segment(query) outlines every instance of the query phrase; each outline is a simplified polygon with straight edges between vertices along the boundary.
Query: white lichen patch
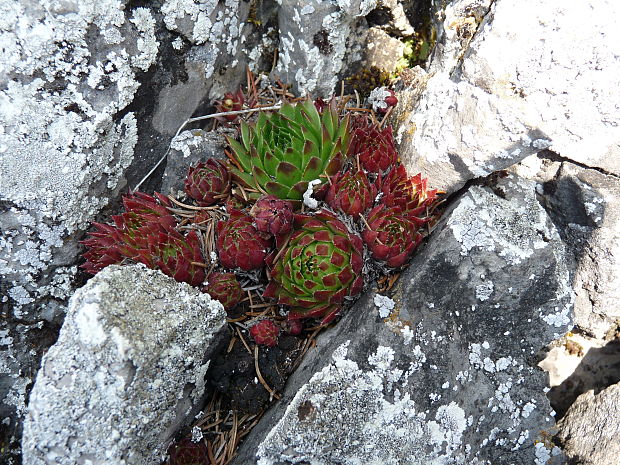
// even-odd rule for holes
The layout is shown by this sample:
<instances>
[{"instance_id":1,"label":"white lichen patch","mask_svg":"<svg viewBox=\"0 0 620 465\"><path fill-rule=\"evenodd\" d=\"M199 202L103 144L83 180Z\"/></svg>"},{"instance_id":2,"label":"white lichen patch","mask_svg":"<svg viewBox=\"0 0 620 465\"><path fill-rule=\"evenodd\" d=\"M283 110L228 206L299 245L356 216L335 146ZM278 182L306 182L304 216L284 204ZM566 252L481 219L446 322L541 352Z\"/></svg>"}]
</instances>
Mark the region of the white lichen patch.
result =
<instances>
[{"instance_id":1,"label":"white lichen patch","mask_svg":"<svg viewBox=\"0 0 620 465\"><path fill-rule=\"evenodd\" d=\"M390 298L386 296L377 293L374 297L374 303L378 310L379 316L382 318L387 318L395 307L395 302Z\"/></svg>"},{"instance_id":2,"label":"white lichen patch","mask_svg":"<svg viewBox=\"0 0 620 465\"><path fill-rule=\"evenodd\" d=\"M180 151L183 155L184 158L188 158L197 148L201 147L204 142L204 131L198 130L187 130L182 132L173 138L170 144L170 149Z\"/></svg>"},{"instance_id":3,"label":"white lichen patch","mask_svg":"<svg viewBox=\"0 0 620 465\"><path fill-rule=\"evenodd\" d=\"M494 288L493 281L485 281L484 283L476 286L475 291L476 298L481 301L488 300L492 293Z\"/></svg>"},{"instance_id":4,"label":"white lichen patch","mask_svg":"<svg viewBox=\"0 0 620 465\"><path fill-rule=\"evenodd\" d=\"M550 238L552 234L547 225L548 218L545 212L534 197L534 183L525 205L509 203L501 204L491 201L494 194L479 188L470 188L469 195L462 200L449 219L448 223L457 241L461 243L461 255L467 256L472 250L479 250L495 252L510 265L515 265L532 256L535 250L541 248L539 242L545 243L540 238L540 233Z\"/></svg>"},{"instance_id":5,"label":"white lichen patch","mask_svg":"<svg viewBox=\"0 0 620 465\"><path fill-rule=\"evenodd\" d=\"M389 91L386 87L377 87L371 91L368 100L368 104L372 106L373 110L378 111L385 111L388 107L386 100L391 95Z\"/></svg>"},{"instance_id":6,"label":"white lichen patch","mask_svg":"<svg viewBox=\"0 0 620 465\"><path fill-rule=\"evenodd\" d=\"M394 465L411 462L412 457L416 457L419 463L445 463L456 449L464 447L462 442L467 423L465 413L457 403L438 404L430 421L426 412L418 411L409 394L394 390L393 385L404 376L392 367L394 352L391 348L380 346L369 358L368 362L373 368L368 371L361 370L356 363L346 358L348 344L342 344L334 354L332 363L316 374L298 392L288 407L283 417L257 448L258 465L271 465L280 461L320 463L339 463L345 465L358 465L362 463L370 463ZM309 403L316 409L316 415L306 416L300 407ZM333 431L342 431L341 435L334 435Z\"/></svg>"},{"instance_id":7,"label":"white lichen patch","mask_svg":"<svg viewBox=\"0 0 620 465\"><path fill-rule=\"evenodd\" d=\"M303 195L303 202L305 206L312 209L316 209L318 206L318 201L312 197L314 190L314 185L320 185L323 181L319 179L316 179L309 182L306 190Z\"/></svg>"},{"instance_id":8,"label":"white lichen patch","mask_svg":"<svg viewBox=\"0 0 620 465\"><path fill-rule=\"evenodd\" d=\"M95 215L116 193L123 181L124 172L131 162L137 138L137 122L132 112L115 121L115 116L131 102L138 86L135 73L148 69L156 58L158 45L154 33L154 20L148 8L137 8L125 16L123 2L116 0L87 0L79 2L24 2L13 0L0 0L0 68L4 79L0 99L0 194L10 207L0 215L3 232L0 248L0 273L6 280L9 295L13 298L19 313L22 306L47 296L66 298L72 290L71 284L75 271L75 267L58 267L50 283L37 283L38 277L47 273L54 259L61 264L73 259L63 256L59 250L65 247L67 238L90 223Z\"/></svg>"},{"instance_id":9,"label":"white lichen patch","mask_svg":"<svg viewBox=\"0 0 620 465\"><path fill-rule=\"evenodd\" d=\"M468 59L463 62L463 78L473 83L480 83L483 87L507 100L519 95L519 101L512 103L512 107L519 105L526 108L528 120L551 140L533 141L539 146L550 146L556 152L579 161L599 165L608 163L610 168L615 161L617 171L617 158L608 155L613 154L618 140L617 129L620 119L617 109L620 102L618 95L611 90L620 87L620 32L614 19L620 15L620 4L612 0L594 2L586 1L573 5L560 0L547 1L541 4L535 0L494 2L492 23L472 41Z\"/></svg>"}]
</instances>

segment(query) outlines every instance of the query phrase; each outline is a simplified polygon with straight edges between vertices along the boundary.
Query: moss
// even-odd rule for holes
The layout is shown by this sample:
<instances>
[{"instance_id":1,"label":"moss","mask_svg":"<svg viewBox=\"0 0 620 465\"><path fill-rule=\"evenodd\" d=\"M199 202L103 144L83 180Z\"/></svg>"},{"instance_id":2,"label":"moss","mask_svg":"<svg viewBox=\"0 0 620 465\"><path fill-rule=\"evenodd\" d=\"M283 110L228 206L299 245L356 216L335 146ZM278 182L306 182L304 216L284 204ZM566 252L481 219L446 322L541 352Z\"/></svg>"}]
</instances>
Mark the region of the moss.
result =
<instances>
[{"instance_id":1,"label":"moss","mask_svg":"<svg viewBox=\"0 0 620 465\"><path fill-rule=\"evenodd\" d=\"M405 48L403 55L398 64L399 69L411 68L415 66L424 66L429 56L436 39L434 30L433 29L428 37L422 34L416 34L404 40Z\"/></svg>"},{"instance_id":2,"label":"moss","mask_svg":"<svg viewBox=\"0 0 620 465\"><path fill-rule=\"evenodd\" d=\"M363 68L356 73L345 79L345 82L351 92L355 90L360 94L360 97L364 98L368 97L371 91L376 87L391 86L394 82L397 75L381 69L375 66L372 66L368 68Z\"/></svg>"}]
</instances>

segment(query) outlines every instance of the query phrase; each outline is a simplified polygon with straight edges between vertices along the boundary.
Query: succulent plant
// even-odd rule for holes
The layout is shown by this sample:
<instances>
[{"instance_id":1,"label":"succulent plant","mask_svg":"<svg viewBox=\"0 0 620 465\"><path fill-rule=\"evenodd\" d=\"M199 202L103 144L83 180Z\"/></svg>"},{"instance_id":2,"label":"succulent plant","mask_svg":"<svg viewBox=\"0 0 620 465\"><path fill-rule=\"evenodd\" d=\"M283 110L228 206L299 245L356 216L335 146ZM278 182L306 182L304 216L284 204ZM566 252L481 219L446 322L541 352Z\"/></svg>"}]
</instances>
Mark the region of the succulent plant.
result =
<instances>
[{"instance_id":1,"label":"succulent plant","mask_svg":"<svg viewBox=\"0 0 620 465\"><path fill-rule=\"evenodd\" d=\"M254 217L254 222L258 231L276 236L289 233L292 229L294 216L293 207L290 202L280 199L272 195L267 195L258 199L250 211L250 215Z\"/></svg>"},{"instance_id":2,"label":"succulent plant","mask_svg":"<svg viewBox=\"0 0 620 465\"><path fill-rule=\"evenodd\" d=\"M261 268L265 262L265 258L270 247L270 241L264 237L253 225L253 219L249 216L237 210L231 210L229 219L225 221L218 221L217 230L218 238L216 244L221 265L227 268L239 268L245 271L248 271Z\"/></svg>"},{"instance_id":3,"label":"succulent plant","mask_svg":"<svg viewBox=\"0 0 620 465\"><path fill-rule=\"evenodd\" d=\"M179 441L171 445L168 451L170 456L168 464L171 465L205 465L209 462L207 454L207 448L205 444L202 440L197 443L192 442L190 438L184 438Z\"/></svg>"},{"instance_id":4,"label":"succulent plant","mask_svg":"<svg viewBox=\"0 0 620 465\"><path fill-rule=\"evenodd\" d=\"M87 247L87 251L82 255L87 261L80 266L87 272L94 275L109 265L121 263L124 258L117 248L118 240L118 230L113 226L100 223L92 223L98 230L90 232L90 237L80 243Z\"/></svg>"},{"instance_id":5,"label":"succulent plant","mask_svg":"<svg viewBox=\"0 0 620 465\"><path fill-rule=\"evenodd\" d=\"M422 234L418 231L419 227L426 222L396 207L388 207L382 204L372 209L368 215L367 221L368 227L363 231L362 237L372 254L375 260L386 262L388 267L398 267L404 264L423 238Z\"/></svg>"},{"instance_id":6,"label":"succulent plant","mask_svg":"<svg viewBox=\"0 0 620 465\"><path fill-rule=\"evenodd\" d=\"M269 347L273 347L277 345L278 337L280 329L271 319L263 319L252 326L249 331L251 336L257 344Z\"/></svg>"},{"instance_id":7,"label":"succulent plant","mask_svg":"<svg viewBox=\"0 0 620 465\"><path fill-rule=\"evenodd\" d=\"M373 205L377 193L377 189L375 185L370 183L369 179L364 172L360 170L354 173L348 172L340 173L332 179L332 183L327 193L325 200L332 208L339 210L346 214L356 218L363 212Z\"/></svg>"},{"instance_id":8,"label":"succulent plant","mask_svg":"<svg viewBox=\"0 0 620 465\"><path fill-rule=\"evenodd\" d=\"M301 200L310 181L323 177L335 175L342 167L348 148L348 117L340 120L333 104L320 113L309 99L296 104L285 103L279 111L269 114L261 113L254 125L241 122L241 142L228 138L238 165L231 169L233 176L242 183L263 193L289 200Z\"/></svg>"},{"instance_id":9,"label":"succulent plant","mask_svg":"<svg viewBox=\"0 0 620 465\"><path fill-rule=\"evenodd\" d=\"M231 176L225 164L218 160L211 158L206 161L189 168L187 177L184 182L185 192L196 201L199 206L209 206L225 198L229 195L231 186Z\"/></svg>"},{"instance_id":10,"label":"succulent plant","mask_svg":"<svg viewBox=\"0 0 620 465\"><path fill-rule=\"evenodd\" d=\"M199 286L205 279L204 265L201 250L201 242L196 232L192 230L184 236L175 229L155 223L148 223L138 231L142 237L137 241L138 249L125 245L121 246L122 252L134 260L143 263L149 267L159 269L165 274L180 282L185 282L193 286Z\"/></svg>"},{"instance_id":11,"label":"succulent plant","mask_svg":"<svg viewBox=\"0 0 620 465\"><path fill-rule=\"evenodd\" d=\"M285 325L285 331L289 334L294 336L297 335L301 334L303 330L303 324L301 320L299 319L291 319L287 318Z\"/></svg>"},{"instance_id":12,"label":"succulent plant","mask_svg":"<svg viewBox=\"0 0 620 465\"><path fill-rule=\"evenodd\" d=\"M243 105L245 100L243 93L240 88L236 93L229 92L225 94L223 99L214 101L215 106L218 113L235 111L239 111L243 109ZM235 121L238 117L238 115L223 115L215 118L221 121L226 121L230 122Z\"/></svg>"},{"instance_id":13,"label":"succulent plant","mask_svg":"<svg viewBox=\"0 0 620 465\"><path fill-rule=\"evenodd\" d=\"M363 278L361 274L363 263L363 244L361 239L347 230L346 226L331 213L322 210L314 216L295 215L295 229L286 240L280 240L280 249L275 256L269 258L271 280L264 293L264 297L274 297L278 299L278 304L290 306L289 319L322 317L323 324L331 321L336 315L345 297L357 295L363 287Z\"/></svg>"},{"instance_id":14,"label":"succulent plant","mask_svg":"<svg viewBox=\"0 0 620 465\"><path fill-rule=\"evenodd\" d=\"M394 165L397 161L398 157L395 147L391 126L388 126L382 130L376 125L369 125L365 127L360 125L354 131L349 149L349 155L358 158L362 167L367 171L373 173L379 173L384 172Z\"/></svg>"},{"instance_id":15,"label":"succulent plant","mask_svg":"<svg viewBox=\"0 0 620 465\"><path fill-rule=\"evenodd\" d=\"M81 267L89 273L94 274L109 265L119 263L126 258L132 258L122 252L123 245L134 244L140 234L140 228L152 222L161 224L167 227L176 227L176 221L164 205L169 205L170 201L159 193L155 194L157 198L141 192L134 192L123 197L123 204L126 210L122 215L112 215L113 225L93 223L97 230L90 233L90 238L80 242L88 248L83 257L87 260Z\"/></svg>"},{"instance_id":16,"label":"succulent plant","mask_svg":"<svg viewBox=\"0 0 620 465\"><path fill-rule=\"evenodd\" d=\"M244 293L234 273L225 273L213 272L208 276L207 285L203 287L203 291L209 294L214 299L220 301L226 311L230 310L236 306L244 297Z\"/></svg>"},{"instance_id":17,"label":"succulent plant","mask_svg":"<svg viewBox=\"0 0 620 465\"><path fill-rule=\"evenodd\" d=\"M427 180L422 178L421 173L409 178L403 165L399 165L391 170L383 180L378 180L381 185L382 201L383 204L390 207L394 206L413 215L420 217L429 205L435 200L437 191L427 189Z\"/></svg>"}]
</instances>

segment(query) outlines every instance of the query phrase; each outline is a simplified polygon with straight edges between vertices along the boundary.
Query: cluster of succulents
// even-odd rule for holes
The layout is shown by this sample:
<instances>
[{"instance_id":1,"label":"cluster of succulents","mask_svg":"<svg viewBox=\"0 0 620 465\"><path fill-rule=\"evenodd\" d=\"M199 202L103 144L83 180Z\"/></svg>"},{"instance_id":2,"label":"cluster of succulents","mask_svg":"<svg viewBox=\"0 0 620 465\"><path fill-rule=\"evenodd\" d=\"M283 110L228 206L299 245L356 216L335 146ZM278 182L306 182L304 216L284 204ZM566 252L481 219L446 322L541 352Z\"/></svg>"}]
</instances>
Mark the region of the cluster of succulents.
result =
<instances>
[{"instance_id":1,"label":"cluster of succulents","mask_svg":"<svg viewBox=\"0 0 620 465\"><path fill-rule=\"evenodd\" d=\"M255 117L239 118L237 139L229 137L229 162L209 159L189 168L184 184L186 196L185 204L157 193L153 196L137 192L124 197L125 212L112 218L113 224L95 224L96 229L83 244L87 246L85 270L93 274L112 263L139 262L199 288L221 302L227 311L231 311L247 296L239 282L251 283L253 289L264 287L262 298L288 310L288 319L277 323L268 318L259 318L246 328L256 343L270 347L276 346L280 330L290 334L300 334L305 320L317 318L323 325L332 321L347 302L353 300L376 274L404 265L427 232L426 225L432 220L436 194L420 175L409 177L399 160L390 126L383 127L363 113L352 114L334 100L306 100L281 105L279 111L261 112ZM216 108L221 111L242 109L245 101L242 93L226 95ZM381 91L387 108L396 103L393 92ZM231 115L226 124L232 124L239 115ZM191 208L180 215L179 205Z\"/></svg>"}]
</instances>

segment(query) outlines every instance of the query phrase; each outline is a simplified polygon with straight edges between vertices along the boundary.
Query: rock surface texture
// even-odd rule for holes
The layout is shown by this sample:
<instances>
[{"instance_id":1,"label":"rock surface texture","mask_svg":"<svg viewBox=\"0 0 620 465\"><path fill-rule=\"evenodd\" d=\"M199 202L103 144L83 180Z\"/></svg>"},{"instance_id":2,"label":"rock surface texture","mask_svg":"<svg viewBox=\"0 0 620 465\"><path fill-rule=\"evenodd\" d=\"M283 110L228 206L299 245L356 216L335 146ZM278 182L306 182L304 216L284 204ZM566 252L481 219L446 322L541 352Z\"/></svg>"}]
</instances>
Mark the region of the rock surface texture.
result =
<instances>
[{"instance_id":1,"label":"rock surface texture","mask_svg":"<svg viewBox=\"0 0 620 465\"><path fill-rule=\"evenodd\" d=\"M560 450L544 443L545 431L554 425L553 412L546 397L546 376L536 365L538 352L571 325L572 292L564 245L552 221L536 200L534 183L511 175L496 186L500 195L486 188L472 187L445 216L428 243L402 275L391 297L370 294L354 305L334 329L320 337L316 349L310 352L287 386L284 399L271 410L243 446L235 464L317 463L346 464L368 463L399 464L455 463L460 464L544 464L561 458Z\"/></svg>"},{"instance_id":2,"label":"rock surface texture","mask_svg":"<svg viewBox=\"0 0 620 465\"><path fill-rule=\"evenodd\" d=\"M620 6L614 1L587 1L575 5L559 0L546 1L542 4L534 0L459 0L447 5L443 25L439 31L439 42L428 70L429 78L424 92L413 112L397 115L401 152L411 172L421 172L440 188L453 192L470 179L487 175L496 170L503 169L544 148L549 148L560 155L620 175L619 96L614 91L620 84L620 33L613 20L620 14Z\"/></svg>"},{"instance_id":3,"label":"rock surface texture","mask_svg":"<svg viewBox=\"0 0 620 465\"><path fill-rule=\"evenodd\" d=\"M160 463L173 436L182 424L193 417L202 406L205 392L205 376L213 351L217 348L220 330L225 326L225 313L221 304L200 291L140 265L109 266L92 279L71 298L67 315L58 341L46 354L30 396L28 411L24 426L23 457L24 464L72 464L79 463L132 465Z\"/></svg>"},{"instance_id":4,"label":"rock surface texture","mask_svg":"<svg viewBox=\"0 0 620 465\"><path fill-rule=\"evenodd\" d=\"M615 384L597 394L591 391L581 395L570 408L567 414L559 423L560 431L557 438L561 443L567 455L577 463L585 465L616 465L620 454L620 400L620 384Z\"/></svg>"},{"instance_id":5,"label":"rock surface texture","mask_svg":"<svg viewBox=\"0 0 620 465\"><path fill-rule=\"evenodd\" d=\"M339 76L350 62L361 60L364 49L362 38L369 28L357 24L378 4L378 0L345 0L325 1L313 0L306 2L300 2L296 0L280 0L278 13L279 29L279 59L274 74L281 77L283 81L294 85L294 90L300 94L310 94L318 96L330 96L339 82Z\"/></svg>"},{"instance_id":6,"label":"rock surface texture","mask_svg":"<svg viewBox=\"0 0 620 465\"><path fill-rule=\"evenodd\" d=\"M204 102L237 85L244 75L242 25L250 5L237 0L220 1L162 0L135 3L127 0L42 1L0 0L0 255L0 302L2 317L0 321L0 461L11 461L20 453L16 449L26 399L43 352L56 338L64 316L67 299L84 278L77 269L81 249L77 242L102 209L116 201L122 189L134 187L165 152L168 143L182 122Z\"/></svg>"}]
</instances>

